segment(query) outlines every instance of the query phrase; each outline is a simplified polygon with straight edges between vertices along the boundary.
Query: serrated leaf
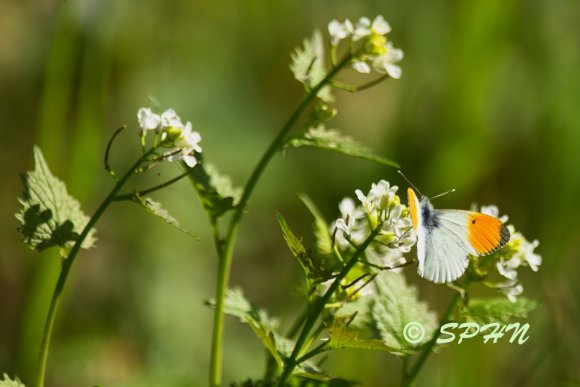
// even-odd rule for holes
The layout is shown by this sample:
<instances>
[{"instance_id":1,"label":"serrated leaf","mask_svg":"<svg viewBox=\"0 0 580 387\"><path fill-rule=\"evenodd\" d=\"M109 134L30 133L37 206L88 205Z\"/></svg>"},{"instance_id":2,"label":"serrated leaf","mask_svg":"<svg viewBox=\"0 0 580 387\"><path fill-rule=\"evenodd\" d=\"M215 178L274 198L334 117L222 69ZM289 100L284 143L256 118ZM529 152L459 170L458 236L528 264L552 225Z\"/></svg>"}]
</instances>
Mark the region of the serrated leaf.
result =
<instances>
[{"instance_id":1,"label":"serrated leaf","mask_svg":"<svg viewBox=\"0 0 580 387\"><path fill-rule=\"evenodd\" d=\"M17 378L19 377L15 377L15 380L11 380L9 376L5 373L3 374L3 378L4 379L0 380L0 387L25 387L25 385Z\"/></svg>"},{"instance_id":2,"label":"serrated leaf","mask_svg":"<svg viewBox=\"0 0 580 387\"><path fill-rule=\"evenodd\" d=\"M468 307L463 310L459 318L476 322L482 325L485 324L495 322L506 324L517 318L527 318L529 312L533 310L537 307L537 303L524 297L520 297L513 303L504 297L491 299L470 299Z\"/></svg>"},{"instance_id":3,"label":"serrated leaf","mask_svg":"<svg viewBox=\"0 0 580 387\"><path fill-rule=\"evenodd\" d=\"M263 310L254 305L245 297L240 289L227 289L224 301L224 313L234 316L239 318L241 322L249 325L260 340L273 357L281 371L284 366L284 359L290 356L295 344L293 341L277 333L278 321L270 316ZM326 377L315 365L307 361L300 364L296 369L294 373L300 375L311 377ZM216 304L213 300L207 303L212 307Z\"/></svg>"},{"instance_id":4,"label":"serrated leaf","mask_svg":"<svg viewBox=\"0 0 580 387\"><path fill-rule=\"evenodd\" d=\"M53 176L48 167L40 149L36 146L34 149L35 169L22 176L24 187L23 195L19 200L22 206L21 211L16 214L16 218L22 223L18 230L24 235L24 241L30 248L40 251L53 246L59 246L63 252L76 242L89 220L88 216L81 211L79 202L67 193L65 183ZM95 231L93 228L84 240L81 247L87 249L93 247L95 240Z\"/></svg>"},{"instance_id":5,"label":"serrated leaf","mask_svg":"<svg viewBox=\"0 0 580 387\"><path fill-rule=\"evenodd\" d=\"M348 328L344 326L340 326L334 325L328 329L329 341L327 345L327 349L359 349L383 351L391 353L396 352L401 352L401 348L392 348L385 344L385 342L380 339L372 338L364 338L359 336L359 332ZM407 353L413 353L411 350Z\"/></svg>"},{"instance_id":6,"label":"serrated leaf","mask_svg":"<svg viewBox=\"0 0 580 387\"><path fill-rule=\"evenodd\" d=\"M389 352L396 355L405 355L416 352L417 348L429 340L438 326L435 314L429 310L426 304L418 299L417 289L413 286L406 283L403 273L398 273L383 271L378 273L374 280L368 286L372 286L373 291L345 304L334 313L336 327L337 343L331 345L335 347L376 349ZM404 334L405 326L412 321L421 325L425 332L422 339L411 343L406 340ZM342 321L348 321L348 327L336 324Z\"/></svg>"},{"instance_id":7,"label":"serrated leaf","mask_svg":"<svg viewBox=\"0 0 580 387\"><path fill-rule=\"evenodd\" d=\"M429 341L438 327L438 322L435 314L429 310L427 304L419 300L417 288L406 283L403 273L397 273L384 271L379 273L375 279L376 292L377 292L372 310L373 320L382 340L386 345L404 353L414 349ZM404 330L408 323L416 323L423 328L424 334L421 340L410 342L404 337Z\"/></svg>"},{"instance_id":8,"label":"serrated leaf","mask_svg":"<svg viewBox=\"0 0 580 387\"><path fill-rule=\"evenodd\" d=\"M148 197L143 197L137 194L133 195L133 200L148 211L151 214L162 219L168 224L185 233L195 238L197 237L187 230L182 227L178 221L174 217L170 215L168 211L161 207L161 203L157 202L152 199Z\"/></svg>"},{"instance_id":9,"label":"serrated leaf","mask_svg":"<svg viewBox=\"0 0 580 387\"><path fill-rule=\"evenodd\" d=\"M295 79L304 84L307 90L314 88L319 82L323 80L327 73L324 63L324 47L322 35L319 31L314 31L312 37L304 40L304 44L302 48L298 47L291 56L292 61L290 68L294 75ZM330 86L324 86L316 95L323 101L330 103L334 101Z\"/></svg>"},{"instance_id":10,"label":"serrated leaf","mask_svg":"<svg viewBox=\"0 0 580 387\"><path fill-rule=\"evenodd\" d=\"M323 255L332 255L332 236L329 230L330 229L324 218L316 206L307 195L300 195L299 197L306 206L310 212L313 216L315 221L313 226L314 230L314 234L316 241L316 246L319 253Z\"/></svg>"},{"instance_id":11,"label":"serrated leaf","mask_svg":"<svg viewBox=\"0 0 580 387\"><path fill-rule=\"evenodd\" d=\"M216 168L205 162L204 164L198 164L192 171L190 178L199 196L203 206L212 219L217 219L228 211L233 210L239 202L242 192L241 188L235 188L230 178L224 175L219 174Z\"/></svg>"},{"instance_id":12,"label":"serrated leaf","mask_svg":"<svg viewBox=\"0 0 580 387\"><path fill-rule=\"evenodd\" d=\"M305 146L318 148L332 151L353 157L364 159L388 166L395 167L399 167L398 163L375 154L372 149L335 129L327 129L322 125L319 126L311 128L302 136L296 136L292 137L287 141L286 146L299 147Z\"/></svg>"},{"instance_id":13,"label":"serrated leaf","mask_svg":"<svg viewBox=\"0 0 580 387\"><path fill-rule=\"evenodd\" d=\"M310 286L318 284L332 278L332 270L326 268L312 256L311 252L304 247L301 240L292 232L284 218L281 214L277 212L276 215L283 234L283 236L292 254L297 260L305 272L309 285Z\"/></svg>"}]
</instances>

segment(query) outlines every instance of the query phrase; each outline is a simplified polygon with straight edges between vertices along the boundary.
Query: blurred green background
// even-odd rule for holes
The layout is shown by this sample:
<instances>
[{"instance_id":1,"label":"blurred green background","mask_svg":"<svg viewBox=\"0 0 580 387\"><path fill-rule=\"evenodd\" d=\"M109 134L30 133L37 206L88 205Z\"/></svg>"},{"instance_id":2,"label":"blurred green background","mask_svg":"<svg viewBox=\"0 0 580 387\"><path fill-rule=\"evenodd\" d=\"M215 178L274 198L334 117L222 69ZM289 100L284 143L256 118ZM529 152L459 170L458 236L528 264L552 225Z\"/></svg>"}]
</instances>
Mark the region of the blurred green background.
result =
<instances>
[{"instance_id":1,"label":"blurred green background","mask_svg":"<svg viewBox=\"0 0 580 387\"><path fill-rule=\"evenodd\" d=\"M539 273L526 272L522 277L526 295L541 302L530 318L530 339L522 346L506 343L484 345L479 339L449 346L430 358L418 383L425 386L572 385L580 381L579 243L580 145L580 3L572 1L525 0L427 1L261 1L229 2L147 1L0 1L0 166L2 173L0 239L0 370L32 382L45 315L59 268L57 252L35 253L24 247L16 230L17 197L22 191L19 173L31 169L33 144L40 145L54 174L64 180L87 214L92 212L113 183L101 165L107 140L122 123L131 127L114 145L112 163L121 171L138 152L136 111L153 97L164 107L172 107L202 133L205 157L242 185L261 154L301 98L302 89L288 70L290 52L315 28L324 29L331 18L384 15L394 29L389 38L404 51L403 77L358 94L337 93L339 114L331 123L401 163L405 172L423 192L431 195L456 187L456 193L437 200L437 207L468 208L472 202L496 204L528 239L539 239L544 262ZM82 253L74 268L59 313L48 365L49 386L175 386L206 385L212 313L202 302L213 295L216 260L206 219L190 185L184 181L154 196L201 239L196 242L130 204L116 204L98 225L98 248ZM273 212L279 209L299 234L309 234L311 218L296 196L300 191L310 195L329 219L336 216L338 200L383 178L406 188L395 170L319 151L291 150L271 163L254 194L237 244L231 284L243 287L249 298L288 322L303 305L296 289L302 282L301 271L286 249ZM331 354L325 365L335 375L358 380L365 385L399 385L401 359L381 353L346 351ZM230 318L226 320L224 382L261 377L264 364L263 349L249 328ZM425 282L410 267L406 278L419 286L421 295L441 315L452 294L451 290ZM165 180L179 171L169 167L137 184L142 186Z\"/></svg>"}]
</instances>

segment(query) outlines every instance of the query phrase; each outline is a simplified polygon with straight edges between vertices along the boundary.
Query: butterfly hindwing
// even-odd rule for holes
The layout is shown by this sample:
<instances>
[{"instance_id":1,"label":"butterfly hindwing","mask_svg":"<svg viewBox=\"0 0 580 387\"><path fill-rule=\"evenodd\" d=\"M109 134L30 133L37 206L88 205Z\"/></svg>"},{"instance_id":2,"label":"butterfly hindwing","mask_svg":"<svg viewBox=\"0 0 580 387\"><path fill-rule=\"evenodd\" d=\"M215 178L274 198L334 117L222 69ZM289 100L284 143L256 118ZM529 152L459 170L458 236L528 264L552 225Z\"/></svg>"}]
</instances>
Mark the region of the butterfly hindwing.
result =
<instances>
[{"instance_id":1,"label":"butterfly hindwing","mask_svg":"<svg viewBox=\"0 0 580 387\"><path fill-rule=\"evenodd\" d=\"M475 212L460 210L434 210L435 225L425 236L425 262L422 276L437 283L450 282L460 277L464 272L468 263L467 254L478 256L490 254L506 244L510 236L507 228L498 218Z\"/></svg>"},{"instance_id":2,"label":"butterfly hindwing","mask_svg":"<svg viewBox=\"0 0 580 387\"><path fill-rule=\"evenodd\" d=\"M424 241L425 245L423 265L419 265L419 274L425 278L436 283L452 282L461 276L465 271L468 265L467 254L473 253L466 241L467 224L461 222L461 218L467 219L465 215L459 213L455 214L453 210L434 210L433 215L435 220L433 227L425 230Z\"/></svg>"}]
</instances>

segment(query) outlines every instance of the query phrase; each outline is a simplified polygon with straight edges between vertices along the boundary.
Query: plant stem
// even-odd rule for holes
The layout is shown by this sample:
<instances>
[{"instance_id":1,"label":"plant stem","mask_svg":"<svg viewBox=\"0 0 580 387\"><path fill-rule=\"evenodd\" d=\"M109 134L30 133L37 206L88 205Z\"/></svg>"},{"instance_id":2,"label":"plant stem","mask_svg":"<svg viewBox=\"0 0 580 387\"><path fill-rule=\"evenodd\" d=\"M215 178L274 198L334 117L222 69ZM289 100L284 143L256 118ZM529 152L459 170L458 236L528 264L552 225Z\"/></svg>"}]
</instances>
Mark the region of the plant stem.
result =
<instances>
[{"instance_id":1,"label":"plant stem","mask_svg":"<svg viewBox=\"0 0 580 387\"><path fill-rule=\"evenodd\" d=\"M294 369L299 363L297 359L301 352L304 344L308 338L309 333L324 310L325 306L331 297L339 287L341 282L359 260L360 257L374 239L381 229L383 225L379 225L357 249L352 257L346 264L332 283L324 295L315 302L311 310L290 356L287 360L284 370L278 384L279 386L283 386L292 373Z\"/></svg>"},{"instance_id":2,"label":"plant stem","mask_svg":"<svg viewBox=\"0 0 580 387\"><path fill-rule=\"evenodd\" d=\"M319 91L351 60L352 56L347 55L313 88L309 92L300 103L273 141L260 160L246 184L241 198L230 221L223 248L218 251L218 263L217 280L215 294L215 304L212 335L209 382L210 386L221 386L223 338L224 300L229 280L230 270L233 257L233 251L240 222L245 212L250 197L259 179L272 157L277 153L284 143L285 139L300 117L316 98Z\"/></svg>"},{"instance_id":3,"label":"plant stem","mask_svg":"<svg viewBox=\"0 0 580 387\"><path fill-rule=\"evenodd\" d=\"M185 177L189 176L192 172L193 169L189 168L188 170L177 176L163 183L157 185L148 189L140 191L136 191L128 194L118 195L113 198L114 201L118 201L133 200L136 195L143 196L162 189L180 180Z\"/></svg>"},{"instance_id":4,"label":"plant stem","mask_svg":"<svg viewBox=\"0 0 580 387\"><path fill-rule=\"evenodd\" d=\"M37 373L35 384L36 387L43 387L45 378L46 367L51 337L57 310L68 275L76 257L81 248L82 244L98 220L107 208L114 200L115 196L126 182L133 174L135 170L144 159L147 156L154 150L152 149L141 157L116 184L114 188L99 206L82 231L72 248L67 257L62 261L61 270L54 290L45 325L38 362Z\"/></svg>"},{"instance_id":5,"label":"plant stem","mask_svg":"<svg viewBox=\"0 0 580 387\"><path fill-rule=\"evenodd\" d=\"M404 369L404 375L402 385L406 387L411 387L415 385L420 371L426 360L431 353L441 333L441 326L448 322L449 318L456 308L461 298L461 294L456 292L447 310L441 320L439 328L437 329L432 338L420 354L419 357L408 374L406 374ZM407 366L405 362L404 367Z\"/></svg>"}]
</instances>

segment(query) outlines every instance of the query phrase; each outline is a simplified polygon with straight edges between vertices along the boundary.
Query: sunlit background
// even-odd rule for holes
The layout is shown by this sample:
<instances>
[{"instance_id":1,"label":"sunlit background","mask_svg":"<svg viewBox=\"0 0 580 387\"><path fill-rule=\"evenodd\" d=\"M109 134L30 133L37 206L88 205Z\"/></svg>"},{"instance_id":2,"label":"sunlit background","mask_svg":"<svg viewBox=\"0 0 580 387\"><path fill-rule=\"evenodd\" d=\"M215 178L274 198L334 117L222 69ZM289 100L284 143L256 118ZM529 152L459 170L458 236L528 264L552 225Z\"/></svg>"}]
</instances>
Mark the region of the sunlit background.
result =
<instances>
[{"instance_id":1,"label":"sunlit background","mask_svg":"<svg viewBox=\"0 0 580 387\"><path fill-rule=\"evenodd\" d=\"M457 192L437 200L437 207L468 208L473 203L495 203L528 239L539 239L544 262L539 272L523 274L524 294L539 301L539 308L530 315L530 339L522 346L506 342L484 345L480 339L448 346L429 358L418 383L425 386L570 385L580 382L579 284L580 104L580 4L572 1L527 0L423 1L286 1L202 2L172 1L0 1L0 212L0 370L31 384L46 312L59 269L57 252L34 253L21 244L14 215L22 188L19 174L32 168L32 145L40 145L54 174L64 180L85 211L91 214L113 184L101 163L108 138L123 123L130 126L112 148L112 164L122 171L139 152L136 115L139 106L173 107L202 134L205 157L242 186L263 151L296 106L303 91L288 69L290 53L315 27L324 30L331 18L384 15L394 29L388 37L405 52L402 78L357 94L337 93L339 114L330 124L373 146L381 155L397 160L419 189L432 195L455 187ZM98 225L98 248L82 253L74 267L56 323L47 372L49 386L204 386L207 382L212 314L203 302L213 296L216 260L207 220L189 183L184 181L154 196L200 239L193 240L129 203L114 205ZM298 149L275 158L259 184L243 223L236 249L231 285L242 287L250 299L282 319L284 328L304 304L297 290L303 283L301 269L287 251L273 212L279 210L308 244L311 218L296 194L309 194L328 219L336 217L338 200L383 178L406 188L394 169L323 152ZM360 381L364 385L399 385L402 360L384 353L346 351L331 353L324 366L334 375ZM226 318L224 377L226 383L262 377L265 361L264 350L249 328L232 318ZM440 316L448 303L452 290L423 281L410 266L405 273ZM177 168L166 168L135 184L141 187L161 182L180 172ZM488 289L480 294L494 296Z\"/></svg>"}]
</instances>

